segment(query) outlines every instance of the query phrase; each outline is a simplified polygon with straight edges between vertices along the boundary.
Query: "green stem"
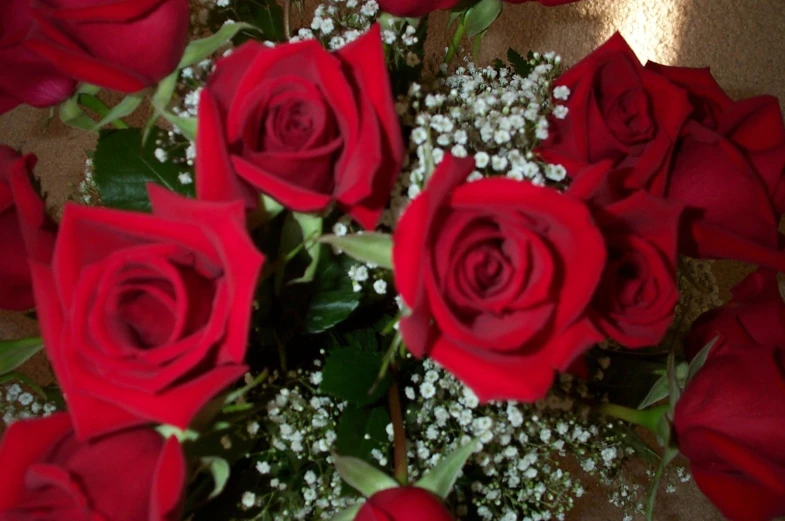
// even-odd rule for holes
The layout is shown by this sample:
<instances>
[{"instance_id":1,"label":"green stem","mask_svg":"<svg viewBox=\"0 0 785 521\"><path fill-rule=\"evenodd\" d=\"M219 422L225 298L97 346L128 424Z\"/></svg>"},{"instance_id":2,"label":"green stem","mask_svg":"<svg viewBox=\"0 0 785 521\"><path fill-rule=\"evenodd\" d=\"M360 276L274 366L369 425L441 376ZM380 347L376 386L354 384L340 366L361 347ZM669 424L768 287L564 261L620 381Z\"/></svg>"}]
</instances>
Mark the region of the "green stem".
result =
<instances>
[{"instance_id":1,"label":"green stem","mask_svg":"<svg viewBox=\"0 0 785 521\"><path fill-rule=\"evenodd\" d=\"M406 450L406 437L398 384L394 379L388 390L388 397L393 428L394 442L394 477L401 485L406 486L408 483L408 464Z\"/></svg>"},{"instance_id":2,"label":"green stem","mask_svg":"<svg viewBox=\"0 0 785 521\"><path fill-rule=\"evenodd\" d=\"M664 413L671 408L665 405L646 410L639 410L614 404L606 403L597 405L596 410L603 414L626 421L635 425L642 426L656 433L659 421Z\"/></svg>"},{"instance_id":3,"label":"green stem","mask_svg":"<svg viewBox=\"0 0 785 521\"><path fill-rule=\"evenodd\" d=\"M96 113L102 118L108 115L111 109L98 98L93 95L83 93L79 95L78 100L79 104L91 110ZM112 122L113 126L118 129L127 129L131 127L119 119Z\"/></svg>"},{"instance_id":4,"label":"green stem","mask_svg":"<svg viewBox=\"0 0 785 521\"><path fill-rule=\"evenodd\" d=\"M446 64L450 64L454 57L457 51L459 45L465 34L467 28L464 20L464 16L461 16L458 21L458 26L448 49L443 62Z\"/></svg>"}]
</instances>

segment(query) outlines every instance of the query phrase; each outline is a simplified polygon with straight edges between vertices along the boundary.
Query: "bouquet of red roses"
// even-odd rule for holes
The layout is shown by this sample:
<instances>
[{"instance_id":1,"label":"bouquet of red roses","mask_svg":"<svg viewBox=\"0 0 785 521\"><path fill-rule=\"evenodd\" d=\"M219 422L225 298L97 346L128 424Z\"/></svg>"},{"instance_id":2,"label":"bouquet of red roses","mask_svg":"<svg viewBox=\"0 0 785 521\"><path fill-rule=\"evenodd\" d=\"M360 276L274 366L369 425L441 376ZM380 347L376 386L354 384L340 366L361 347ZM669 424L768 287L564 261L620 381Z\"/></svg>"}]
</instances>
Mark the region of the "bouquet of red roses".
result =
<instances>
[{"instance_id":1,"label":"bouquet of red roses","mask_svg":"<svg viewBox=\"0 0 785 521\"><path fill-rule=\"evenodd\" d=\"M638 512L651 519L658 488L694 478L705 495L732 521L767 521L785 512L785 307L776 276L785 266L778 224L785 208L785 128L777 99L767 96L733 101L706 70L641 63L620 34L568 69L555 53L515 52L482 67L462 52L465 38L478 42L506 7L502 0L324 0L311 12L299 2L209 0L189 6L187 0L8 0L0 8L0 114L18 105L57 106L63 122L100 134L78 194L57 220L49 216L34 174L36 156L0 146L0 309L35 313L42 337L0 342L0 408L9 427L0 445L0 521L128 521L321 519L415 521L564 519L591 474L628 519ZM731 302L721 303L710 267L714 258L740 261L759 267L734 289ZM427 17L448 9L455 34L443 57L426 54ZM13 371L43 348L59 384L45 390ZM135 129L122 120L144 105L152 107L148 122ZM123 92L122 100L107 107L101 89ZM188 35L189 19L211 36ZM649 469L643 481L629 463ZM546 7L569 2L537 0Z\"/></svg>"}]
</instances>

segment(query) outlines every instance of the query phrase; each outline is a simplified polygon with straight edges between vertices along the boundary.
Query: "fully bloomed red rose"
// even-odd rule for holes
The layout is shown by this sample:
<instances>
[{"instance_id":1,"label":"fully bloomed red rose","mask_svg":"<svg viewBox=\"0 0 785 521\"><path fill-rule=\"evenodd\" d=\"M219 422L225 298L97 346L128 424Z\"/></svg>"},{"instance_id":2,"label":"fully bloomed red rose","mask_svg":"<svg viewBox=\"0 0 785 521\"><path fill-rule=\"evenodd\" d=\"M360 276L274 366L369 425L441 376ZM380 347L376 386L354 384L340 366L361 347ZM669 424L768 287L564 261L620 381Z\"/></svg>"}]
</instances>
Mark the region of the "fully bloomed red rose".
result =
<instances>
[{"instance_id":1,"label":"fully bloomed red rose","mask_svg":"<svg viewBox=\"0 0 785 521\"><path fill-rule=\"evenodd\" d=\"M482 400L501 399L533 401L547 393L555 370L565 370L581 352L602 338L585 317L605 264L605 245L587 207L578 200L551 189L502 178L463 183L473 169L475 161L447 156L435 171L425 190L407 207L394 233L393 260L396 286L410 312L399 323L406 346L417 356L429 355L473 389Z\"/></svg>"},{"instance_id":2,"label":"fully bloomed red rose","mask_svg":"<svg viewBox=\"0 0 785 521\"><path fill-rule=\"evenodd\" d=\"M30 177L37 158L33 155L21 156L11 148L0 145L0 288L0 309L20 311L33 308L35 304L28 258L44 263L50 261L55 241L56 225L47 214L45 204L31 183Z\"/></svg>"},{"instance_id":3,"label":"fully bloomed red rose","mask_svg":"<svg viewBox=\"0 0 785 521\"><path fill-rule=\"evenodd\" d=\"M362 506L353 521L453 521L454 517L450 513L439 498L430 491L416 487L409 486L387 489L379 492L370 497Z\"/></svg>"},{"instance_id":4,"label":"fully bloomed red rose","mask_svg":"<svg viewBox=\"0 0 785 521\"><path fill-rule=\"evenodd\" d=\"M676 407L674 425L679 450L690 460L690 469L699 488L731 521L767 521L785 514L785 447L782 436L785 427L785 307L777 289L776 273L759 270L734 289L734 298L728 306L711 311L696 322L688 342L688 351L694 353L719 335L719 339L710 351L706 362L686 388Z\"/></svg>"},{"instance_id":5,"label":"fully bloomed red rose","mask_svg":"<svg viewBox=\"0 0 785 521\"><path fill-rule=\"evenodd\" d=\"M693 109L684 90L664 77L643 67L632 50L621 35L617 33L595 51L568 70L554 82L554 88L567 87L570 93L565 105L570 111L564 120L555 119L551 122L549 138L542 143L539 152L549 162L563 165L572 179L587 166L607 160L620 167L635 167L636 183L660 196L665 180L662 173L667 173L670 157L684 124Z\"/></svg>"},{"instance_id":6,"label":"fully bloomed red rose","mask_svg":"<svg viewBox=\"0 0 785 521\"><path fill-rule=\"evenodd\" d=\"M267 194L292 210L306 212L321 211L335 201L365 228L374 228L388 199L403 160L404 146L392 98L378 24L368 33L334 53L328 52L315 40L269 48L257 42L247 43L219 62L201 95L197 139L197 194L200 199L215 200L244 199L248 208L258 207L259 192Z\"/></svg>"},{"instance_id":7,"label":"fully bloomed red rose","mask_svg":"<svg viewBox=\"0 0 785 521\"><path fill-rule=\"evenodd\" d=\"M7 431L0 446L0 521L176 521L180 519L182 493L186 478L186 464L178 442L175 438L164 439L153 430L137 429L89 441L80 441L73 431L70 418L63 412L47 418L16 422Z\"/></svg>"},{"instance_id":8,"label":"fully bloomed red rose","mask_svg":"<svg viewBox=\"0 0 785 521\"><path fill-rule=\"evenodd\" d=\"M656 345L661 341L671 324L679 294L676 282L676 264L679 224L682 208L679 204L654 197L642 190L633 191L628 195L608 198L613 192L610 187L618 173L629 177L631 172L612 172L608 161L582 172L568 190L569 195L584 200L592 208L597 225L603 233L608 251L608 259L592 305L591 316L598 329L627 348L634 348Z\"/></svg>"},{"instance_id":9,"label":"fully bloomed red rose","mask_svg":"<svg viewBox=\"0 0 785 521\"><path fill-rule=\"evenodd\" d=\"M687 125L673 157L662 196L686 205L686 211L680 251L695 257L741 260L785 271L785 256L780 251L778 224L785 208L785 129L778 101L769 96L762 96L733 103L716 115L714 128L694 121Z\"/></svg>"},{"instance_id":10,"label":"fully bloomed red rose","mask_svg":"<svg viewBox=\"0 0 785 521\"><path fill-rule=\"evenodd\" d=\"M185 428L207 403L246 371L244 362L252 300L263 257L255 249L245 230L242 203L207 203L187 199L150 184L153 215L73 205L66 206L51 266L33 263L35 293L45 347L67 400L78 437L85 438L144 423L163 423Z\"/></svg>"},{"instance_id":11,"label":"fully bloomed red rose","mask_svg":"<svg viewBox=\"0 0 785 521\"><path fill-rule=\"evenodd\" d=\"M123 92L135 92L155 83L173 71L182 56L186 42L190 15L188 0L121 0L108 2L104 0L28 0L37 24L25 45L47 59L65 73L84 82Z\"/></svg>"},{"instance_id":12,"label":"fully bloomed red rose","mask_svg":"<svg viewBox=\"0 0 785 521\"><path fill-rule=\"evenodd\" d=\"M76 82L62 73L46 59L25 48L24 43L33 23L28 0L4 0L0 5L0 68L3 72L0 76L0 115L20 104L26 104L37 107L46 107L57 104L70 97L74 90Z\"/></svg>"}]
</instances>

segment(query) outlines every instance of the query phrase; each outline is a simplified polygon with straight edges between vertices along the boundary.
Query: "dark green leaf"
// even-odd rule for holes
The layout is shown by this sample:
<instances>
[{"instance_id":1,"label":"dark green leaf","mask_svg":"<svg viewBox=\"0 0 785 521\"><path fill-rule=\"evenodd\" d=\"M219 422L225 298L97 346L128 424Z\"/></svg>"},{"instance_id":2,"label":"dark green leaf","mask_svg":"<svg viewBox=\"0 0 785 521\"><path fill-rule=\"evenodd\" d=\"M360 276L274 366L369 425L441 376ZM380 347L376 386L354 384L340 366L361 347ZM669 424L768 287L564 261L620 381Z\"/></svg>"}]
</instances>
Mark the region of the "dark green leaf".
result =
<instances>
[{"instance_id":1,"label":"dark green leaf","mask_svg":"<svg viewBox=\"0 0 785 521\"><path fill-rule=\"evenodd\" d=\"M44 347L41 338L26 338L24 339L5 341L0 341L0 375L12 372Z\"/></svg>"},{"instance_id":2,"label":"dark green leaf","mask_svg":"<svg viewBox=\"0 0 785 521\"><path fill-rule=\"evenodd\" d=\"M341 414L336 431L337 437L336 444L337 450L340 454L369 460L372 449L379 449L389 440L385 429L390 422L390 418L386 408L381 406L371 408L349 405Z\"/></svg>"},{"instance_id":3,"label":"dark green leaf","mask_svg":"<svg viewBox=\"0 0 785 521\"><path fill-rule=\"evenodd\" d=\"M525 77L529 75L532 69L532 67L527 60L518 53L518 52L511 48L509 48L507 54L507 58L510 63L517 74L523 77Z\"/></svg>"},{"instance_id":4,"label":"dark green leaf","mask_svg":"<svg viewBox=\"0 0 785 521\"><path fill-rule=\"evenodd\" d=\"M320 255L320 263L315 276L315 293L309 303L304 319L304 332L311 334L325 331L346 319L359 305L362 293L354 291L352 281L348 275L348 263L334 258L328 250Z\"/></svg>"},{"instance_id":5,"label":"dark green leaf","mask_svg":"<svg viewBox=\"0 0 785 521\"><path fill-rule=\"evenodd\" d=\"M108 207L141 211L150 211L150 204L146 188L147 182L153 182L173 191L190 196L194 195L193 184L184 185L177 179L182 169L170 162L161 162L154 155L156 140L161 130L153 129L150 138L142 148L141 129L126 129L101 132L94 158L94 179L100 193L102 203Z\"/></svg>"},{"instance_id":6,"label":"dark green leaf","mask_svg":"<svg viewBox=\"0 0 785 521\"><path fill-rule=\"evenodd\" d=\"M242 1L236 2L236 11L241 21L249 23L255 26L261 30L263 39L278 42L283 42L286 38L284 33L283 10L275 0L259 0L254 2L248 1ZM247 39L246 37L239 37L235 43L239 43Z\"/></svg>"},{"instance_id":7,"label":"dark green leaf","mask_svg":"<svg viewBox=\"0 0 785 521\"><path fill-rule=\"evenodd\" d=\"M322 391L335 397L359 405L367 405L378 401L385 393L389 384L389 377L380 385L374 386L382 364L382 355L378 352L356 347L339 347L330 351L323 370L323 380L320 387Z\"/></svg>"}]
</instances>

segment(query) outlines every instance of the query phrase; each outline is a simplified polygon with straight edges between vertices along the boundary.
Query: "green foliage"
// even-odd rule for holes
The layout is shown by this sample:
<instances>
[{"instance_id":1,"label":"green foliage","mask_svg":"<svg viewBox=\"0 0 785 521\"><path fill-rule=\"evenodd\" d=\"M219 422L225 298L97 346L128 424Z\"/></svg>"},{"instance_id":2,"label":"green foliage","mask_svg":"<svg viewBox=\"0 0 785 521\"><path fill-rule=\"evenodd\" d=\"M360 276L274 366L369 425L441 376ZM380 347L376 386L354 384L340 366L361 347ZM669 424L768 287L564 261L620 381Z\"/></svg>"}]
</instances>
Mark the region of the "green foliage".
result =
<instances>
[{"instance_id":1,"label":"green foliage","mask_svg":"<svg viewBox=\"0 0 785 521\"><path fill-rule=\"evenodd\" d=\"M142 135L140 129L123 129L125 130L101 131L94 157L94 180L99 191L102 203L108 207L140 211L150 211L150 203L146 188L147 182L153 182L175 192L194 197L194 184L184 185L178 181L178 176L181 172L180 168L171 162L161 162L154 155L156 138L163 130L153 129L151 138L142 147Z\"/></svg>"},{"instance_id":2,"label":"green foliage","mask_svg":"<svg viewBox=\"0 0 785 521\"><path fill-rule=\"evenodd\" d=\"M313 294L304 313L304 333L311 334L323 332L333 327L346 319L360 305L361 293L354 291L351 280L348 275L349 262L345 259L337 259L328 251L324 251L320 256L320 261L315 273L313 286Z\"/></svg>"},{"instance_id":3,"label":"green foliage","mask_svg":"<svg viewBox=\"0 0 785 521\"><path fill-rule=\"evenodd\" d=\"M361 407L354 405L349 405L342 413L338 422L336 447L339 454L356 457L362 459L369 460L371 451L375 449L381 449L388 441L386 428L390 421L390 417L385 406L369 407Z\"/></svg>"},{"instance_id":4,"label":"green foliage","mask_svg":"<svg viewBox=\"0 0 785 521\"><path fill-rule=\"evenodd\" d=\"M471 442L457 449L448 455L442 458L437 465L426 473L416 484L416 486L426 489L432 492L443 499L447 498L463 468L469 458L473 453L477 444L477 440L472 440Z\"/></svg>"},{"instance_id":5,"label":"green foliage","mask_svg":"<svg viewBox=\"0 0 785 521\"><path fill-rule=\"evenodd\" d=\"M388 234L373 232L367 232L359 234L351 234L342 236L332 235L325 235L321 237L321 241L341 250L346 254L359 261L367 263L372 263L383 268L392 269L392 236Z\"/></svg>"},{"instance_id":6,"label":"green foliage","mask_svg":"<svg viewBox=\"0 0 785 521\"><path fill-rule=\"evenodd\" d=\"M0 341L0 376L12 372L44 347L41 338L28 338L16 340L4 341Z\"/></svg>"},{"instance_id":7,"label":"green foliage","mask_svg":"<svg viewBox=\"0 0 785 521\"><path fill-rule=\"evenodd\" d=\"M380 491L397 487L398 483L391 477L362 460L353 457L335 456L335 463L336 470L343 479L347 483L365 496L369 497Z\"/></svg>"},{"instance_id":8,"label":"green foliage","mask_svg":"<svg viewBox=\"0 0 785 521\"><path fill-rule=\"evenodd\" d=\"M377 384L377 378L381 369L383 356L378 352L365 346L360 346L356 344L334 348L330 351L323 370L323 380L320 387L321 391L342 400L361 406L367 405L377 402L385 393L390 383L389 375Z\"/></svg>"},{"instance_id":9,"label":"green foliage","mask_svg":"<svg viewBox=\"0 0 785 521\"><path fill-rule=\"evenodd\" d=\"M487 30L490 26L498 17L502 11L503 4L502 0L481 0L467 10L464 20L466 28L466 34L469 38L473 38Z\"/></svg>"},{"instance_id":10,"label":"green foliage","mask_svg":"<svg viewBox=\"0 0 785 521\"><path fill-rule=\"evenodd\" d=\"M533 54L530 50L526 58L510 47L507 52L507 59L510 64L518 75L525 77L529 75L533 69L533 66L530 62L535 58Z\"/></svg>"},{"instance_id":11,"label":"green foliage","mask_svg":"<svg viewBox=\"0 0 785 521\"><path fill-rule=\"evenodd\" d=\"M209 499L217 497L224 489L229 479L231 470L229 464L225 459L218 457L202 457L201 462L204 468L211 474L214 483L214 487L208 498Z\"/></svg>"},{"instance_id":12,"label":"green foliage","mask_svg":"<svg viewBox=\"0 0 785 521\"><path fill-rule=\"evenodd\" d=\"M283 17L283 10L275 0L235 0L233 4L233 8L230 12L234 15L241 21L252 25L259 29L262 33L262 39L277 42L282 42L286 40ZM244 31L235 38L235 44L238 45L250 39L250 35Z\"/></svg>"}]
</instances>

